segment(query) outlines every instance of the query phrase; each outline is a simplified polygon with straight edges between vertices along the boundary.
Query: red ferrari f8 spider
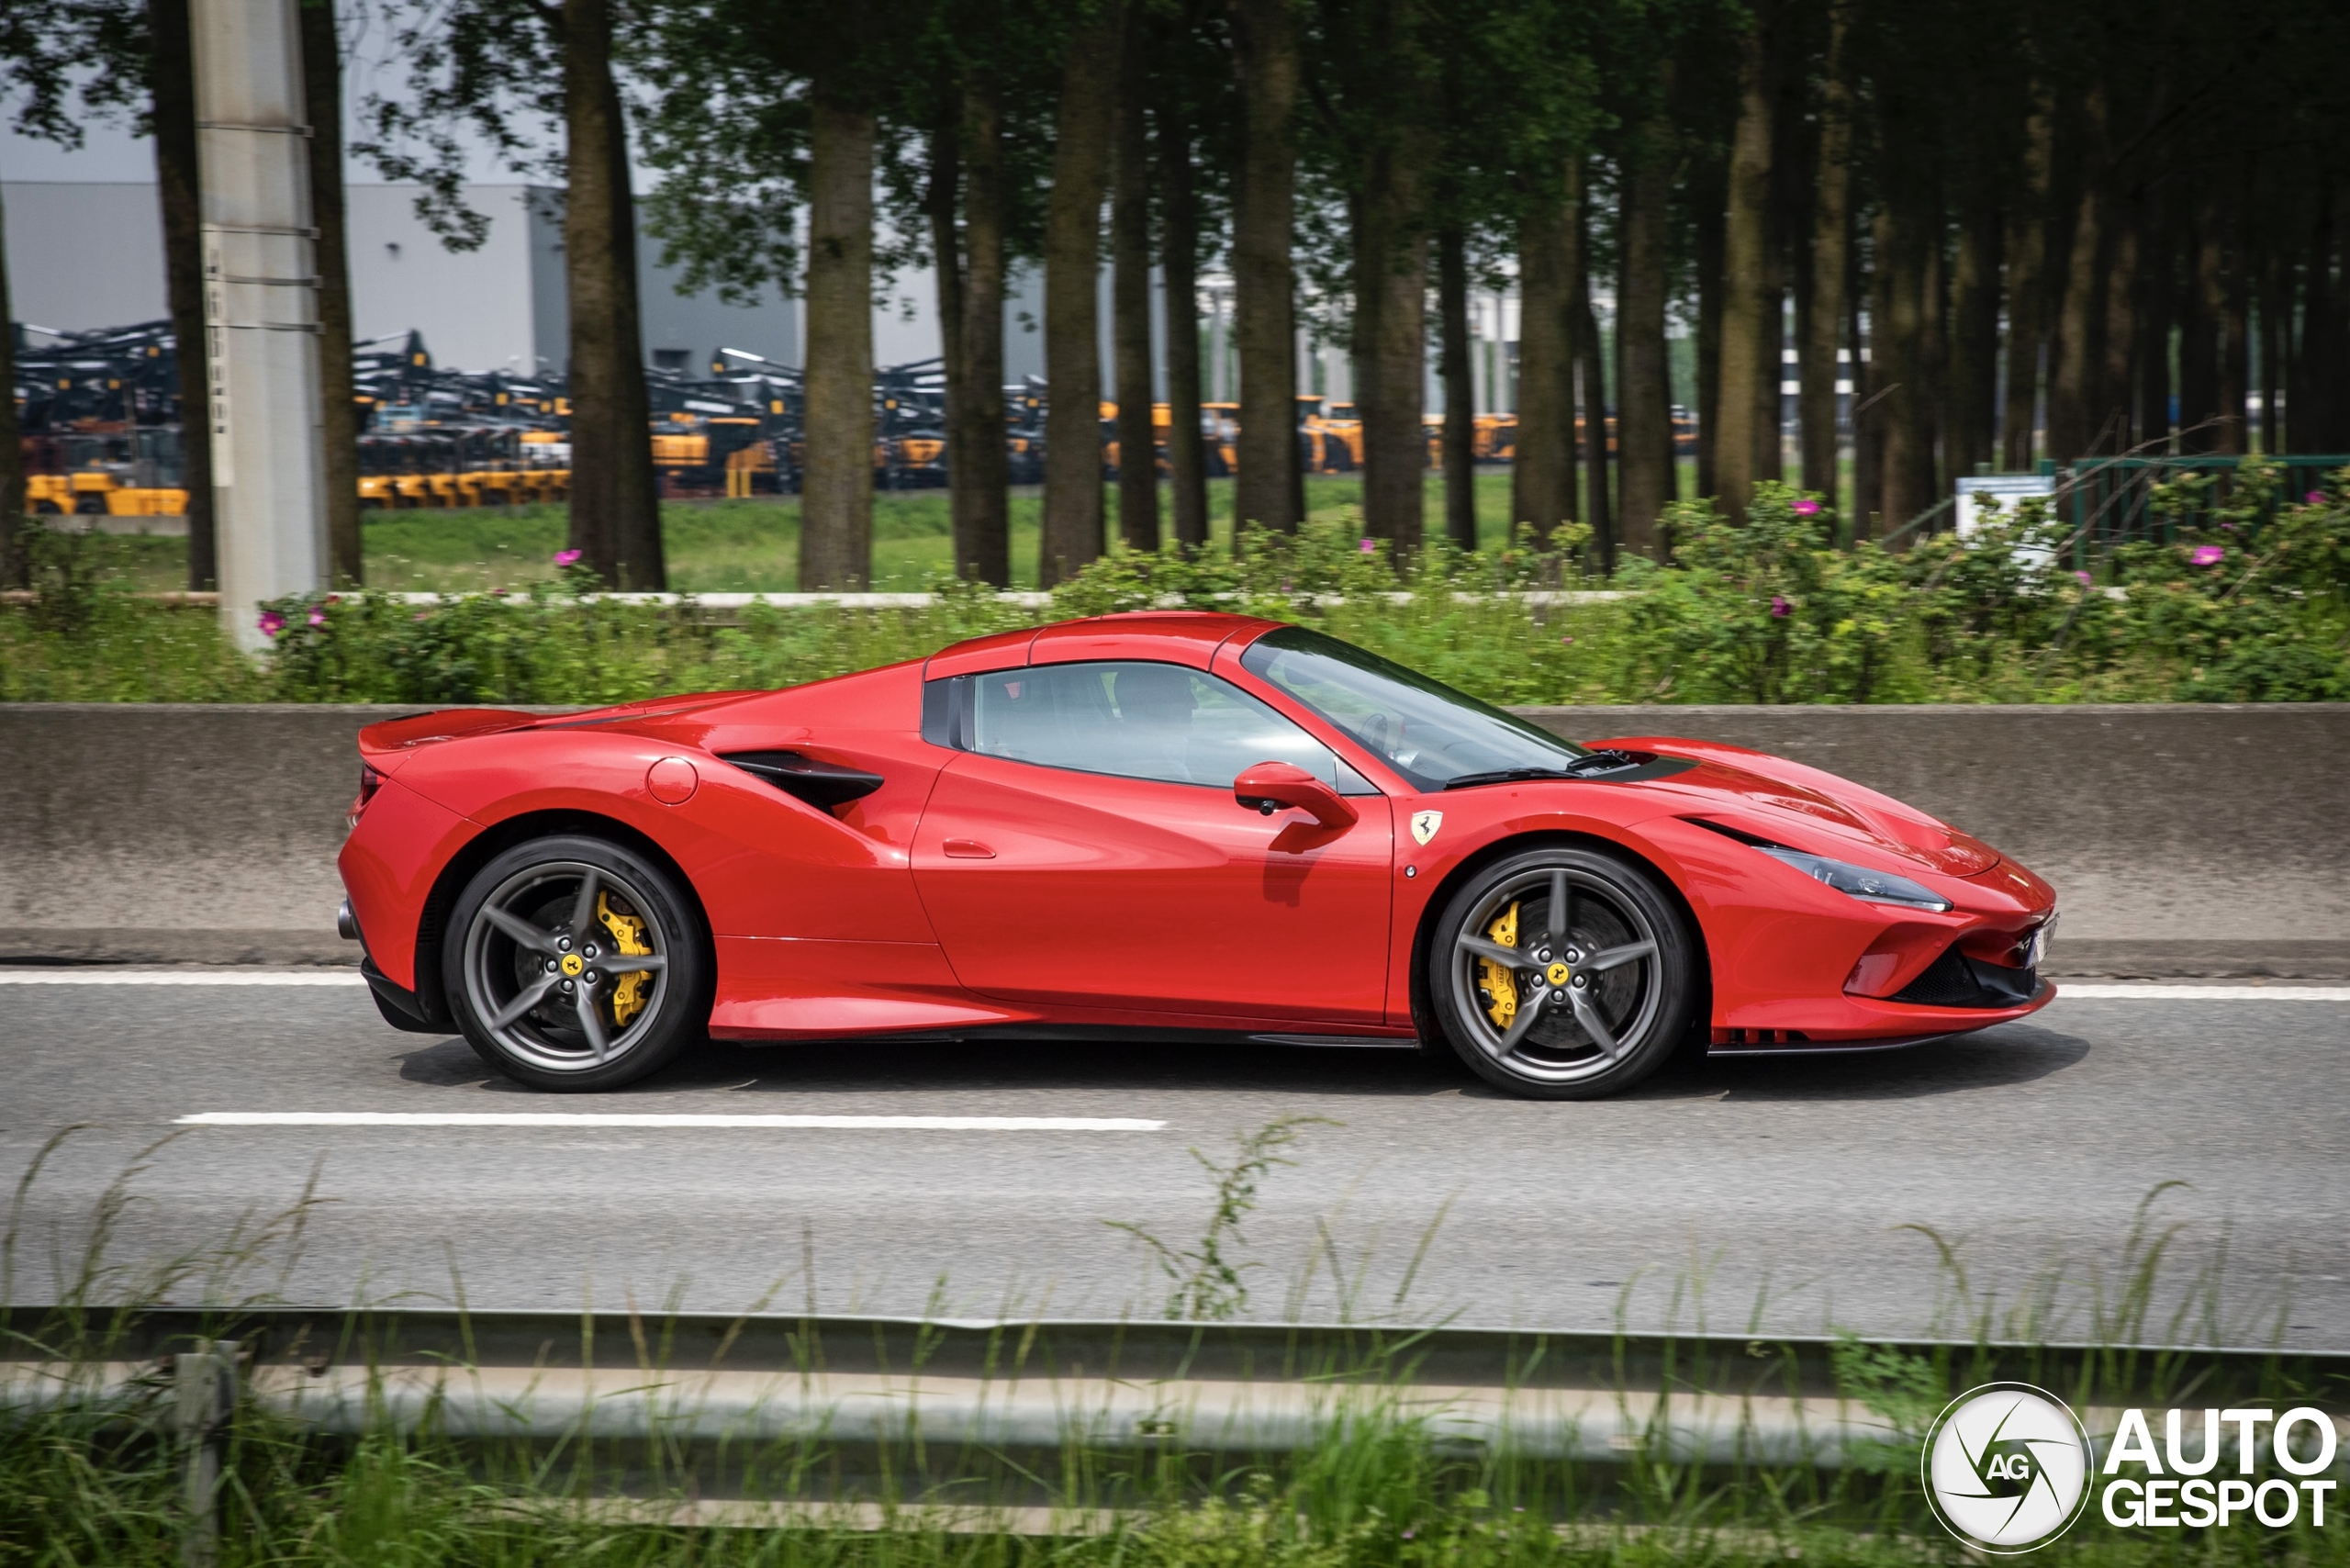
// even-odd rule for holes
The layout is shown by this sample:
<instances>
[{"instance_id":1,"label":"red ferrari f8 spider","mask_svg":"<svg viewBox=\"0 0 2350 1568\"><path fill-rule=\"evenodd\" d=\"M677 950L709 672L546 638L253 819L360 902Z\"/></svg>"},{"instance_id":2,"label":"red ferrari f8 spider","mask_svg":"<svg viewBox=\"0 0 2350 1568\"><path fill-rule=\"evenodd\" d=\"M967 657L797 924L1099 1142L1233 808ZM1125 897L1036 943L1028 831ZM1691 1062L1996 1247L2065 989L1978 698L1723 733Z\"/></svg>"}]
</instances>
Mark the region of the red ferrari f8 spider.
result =
<instances>
[{"instance_id":1,"label":"red ferrari f8 spider","mask_svg":"<svg viewBox=\"0 0 2350 1568\"><path fill-rule=\"evenodd\" d=\"M1142 612L982 637L919 660L789 689L675 697L555 718L492 709L442 711L363 730L361 786L341 868L373 995L396 1027L462 1035L499 1071L545 1090L605 1090L654 1071L701 1036L765 1042L846 1036L1251 1039L1271 1043L1447 1046L1493 1084L1537 1098L1598 1097L1639 1081L1685 1043L1721 1054L1824 1052L1917 1043L2025 1016L2053 997L2035 973L2055 918L2050 885L1985 845L1889 798L1810 767L1726 745L1644 735L1576 744L1352 645L1297 626L1227 614Z\"/></svg>"}]
</instances>

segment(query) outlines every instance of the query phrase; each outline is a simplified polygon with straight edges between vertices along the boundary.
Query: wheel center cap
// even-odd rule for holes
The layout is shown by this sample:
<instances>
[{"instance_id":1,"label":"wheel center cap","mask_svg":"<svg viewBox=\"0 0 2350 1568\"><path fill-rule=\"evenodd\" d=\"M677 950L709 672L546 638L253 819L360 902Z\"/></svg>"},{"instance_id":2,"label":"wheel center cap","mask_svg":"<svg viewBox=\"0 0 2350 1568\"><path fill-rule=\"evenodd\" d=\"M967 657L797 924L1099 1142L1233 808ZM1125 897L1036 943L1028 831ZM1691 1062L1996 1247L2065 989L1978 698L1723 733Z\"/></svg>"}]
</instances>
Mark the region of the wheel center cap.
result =
<instances>
[{"instance_id":1,"label":"wheel center cap","mask_svg":"<svg viewBox=\"0 0 2350 1568\"><path fill-rule=\"evenodd\" d=\"M1569 983L1571 973L1570 966L1562 961L1554 961L1547 967L1546 975L1547 981L1553 987L1562 987Z\"/></svg>"},{"instance_id":2,"label":"wheel center cap","mask_svg":"<svg viewBox=\"0 0 2350 1568\"><path fill-rule=\"evenodd\" d=\"M583 972L586 967L583 958L576 952L565 954L561 960L561 969L566 977L576 978Z\"/></svg>"}]
</instances>

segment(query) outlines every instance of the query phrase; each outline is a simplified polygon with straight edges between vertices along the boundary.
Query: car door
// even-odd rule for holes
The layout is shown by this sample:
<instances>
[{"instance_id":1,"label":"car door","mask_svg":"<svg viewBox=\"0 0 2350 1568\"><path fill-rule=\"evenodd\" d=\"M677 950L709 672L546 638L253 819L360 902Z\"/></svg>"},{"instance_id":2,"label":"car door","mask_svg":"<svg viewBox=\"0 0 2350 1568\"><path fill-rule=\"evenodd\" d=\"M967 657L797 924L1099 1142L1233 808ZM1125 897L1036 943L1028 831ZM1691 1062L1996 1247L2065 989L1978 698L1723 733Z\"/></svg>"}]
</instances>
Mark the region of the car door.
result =
<instances>
[{"instance_id":1,"label":"car door","mask_svg":"<svg viewBox=\"0 0 2350 1568\"><path fill-rule=\"evenodd\" d=\"M1140 660L1035 666L959 678L957 757L942 770L915 834L915 884L961 983L988 996L1048 1005L1362 1024L1383 1020L1393 829L1385 799L1319 743L1258 699L1200 669ZM1237 803L1231 781L1244 767L1269 759L1293 763L1335 784L1360 814L1352 827L1332 834L1293 811L1267 816Z\"/></svg>"}]
</instances>

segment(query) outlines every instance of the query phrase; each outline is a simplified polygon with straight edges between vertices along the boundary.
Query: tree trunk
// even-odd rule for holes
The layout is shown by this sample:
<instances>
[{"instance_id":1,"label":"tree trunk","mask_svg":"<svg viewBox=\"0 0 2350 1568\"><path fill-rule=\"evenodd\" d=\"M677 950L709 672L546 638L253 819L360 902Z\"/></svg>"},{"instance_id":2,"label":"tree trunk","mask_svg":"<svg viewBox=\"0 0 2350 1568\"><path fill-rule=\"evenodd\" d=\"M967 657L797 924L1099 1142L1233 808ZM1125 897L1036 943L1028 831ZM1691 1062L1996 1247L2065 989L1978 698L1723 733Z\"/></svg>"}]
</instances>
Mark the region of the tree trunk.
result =
<instances>
[{"instance_id":1,"label":"tree trunk","mask_svg":"<svg viewBox=\"0 0 2350 1568\"><path fill-rule=\"evenodd\" d=\"M2101 335L2103 364L2098 378L2101 403L2092 410L2101 449L2121 454L2135 446L2132 427L2137 316L2139 312L2139 276L2143 201L2117 196L2109 241L2104 295L2105 320Z\"/></svg>"},{"instance_id":2,"label":"tree trunk","mask_svg":"<svg viewBox=\"0 0 2350 1568\"><path fill-rule=\"evenodd\" d=\"M2013 472L2031 471L2034 463L2034 432L2046 315L2048 193L2053 151L2053 118L2041 88L2033 87L2034 108L2028 122L2020 187L2008 209L2007 263L2007 385L2001 423L2001 468Z\"/></svg>"},{"instance_id":3,"label":"tree trunk","mask_svg":"<svg viewBox=\"0 0 2350 1568\"><path fill-rule=\"evenodd\" d=\"M1886 326L1891 313L1885 251L1886 224L1881 208L1872 228L1869 265L1865 279L1861 275L1857 246L1852 247L1853 269L1848 275L1848 334L1852 346L1852 410L1854 494L1850 538L1854 543L1883 532L1883 461L1885 413L1883 361ZM1868 328L1864 342L1862 325L1864 294Z\"/></svg>"},{"instance_id":4,"label":"tree trunk","mask_svg":"<svg viewBox=\"0 0 2350 1568\"><path fill-rule=\"evenodd\" d=\"M1665 317L1671 283L1670 206L1675 162L1671 120L1660 113L1640 128L1627 151L1618 227L1620 260L1617 327L1617 461L1621 545L1628 551L1662 559L1671 546L1661 532L1661 513L1675 498Z\"/></svg>"},{"instance_id":5,"label":"tree trunk","mask_svg":"<svg viewBox=\"0 0 2350 1568\"><path fill-rule=\"evenodd\" d=\"M967 469L962 442L972 397L965 316L967 283L960 220L961 191L962 93L953 84L942 85L940 106L925 138L925 179L922 205L929 230L945 386L944 427L946 431L950 532L968 510L977 473ZM958 574L963 565L958 549L954 555Z\"/></svg>"},{"instance_id":6,"label":"tree trunk","mask_svg":"<svg viewBox=\"0 0 2350 1568\"><path fill-rule=\"evenodd\" d=\"M1568 158L1557 185L1529 204L1517 232L1520 314L1516 451L1512 470L1511 525L1528 524L1542 537L1578 515L1575 485L1574 314L1579 303L1572 291L1581 271L1579 234L1583 160Z\"/></svg>"},{"instance_id":7,"label":"tree trunk","mask_svg":"<svg viewBox=\"0 0 2350 1568\"><path fill-rule=\"evenodd\" d=\"M2286 339L2284 324L2289 318L2284 264L2265 236L2256 275L2259 281L2256 327L2259 338L2257 394L2260 407L2260 449L2265 455L2275 455L2288 450L2279 398Z\"/></svg>"},{"instance_id":8,"label":"tree trunk","mask_svg":"<svg viewBox=\"0 0 2350 1568\"><path fill-rule=\"evenodd\" d=\"M1726 240L1727 167L1709 159L1690 171L1684 189L1689 209L1695 301L1696 421L1695 467L1697 494L1709 497L1718 493L1715 455L1718 427L1723 304L1723 266Z\"/></svg>"},{"instance_id":9,"label":"tree trunk","mask_svg":"<svg viewBox=\"0 0 2350 1568\"><path fill-rule=\"evenodd\" d=\"M1726 192L1721 341L1713 450L1713 480L1722 511L1734 520L1743 520L1752 501L1762 442L1759 387L1766 375L1776 384L1783 332L1778 297L1770 287L1769 243L1774 102L1765 66L1766 42L1759 17L1740 40L1740 109L1732 141Z\"/></svg>"},{"instance_id":10,"label":"tree trunk","mask_svg":"<svg viewBox=\"0 0 2350 1568\"><path fill-rule=\"evenodd\" d=\"M1997 458L1996 431L2001 218L1996 189L1984 181L1970 191L1963 215L1953 275L1953 342L1949 378L1951 413L1949 457L1953 476L1969 476L1994 465Z\"/></svg>"},{"instance_id":11,"label":"tree trunk","mask_svg":"<svg viewBox=\"0 0 2350 1568\"><path fill-rule=\"evenodd\" d=\"M1158 489L1153 412L1150 210L1151 172L1147 119L1148 54L1151 34L1138 11L1128 19L1122 49L1115 132L1115 185L1112 215L1113 263L1113 350L1117 407L1119 532L1127 549L1155 553L1159 543Z\"/></svg>"},{"instance_id":12,"label":"tree trunk","mask_svg":"<svg viewBox=\"0 0 2350 1568\"><path fill-rule=\"evenodd\" d=\"M1819 102L1819 143L1811 245L1810 298L1800 357L1801 487L1836 505L1839 499L1838 352L1846 302L1845 287L1850 249L1851 91L1844 55L1848 20L1844 7L1831 10L1830 42ZM1858 386L1858 341L1852 344L1852 383Z\"/></svg>"},{"instance_id":13,"label":"tree trunk","mask_svg":"<svg viewBox=\"0 0 2350 1568\"><path fill-rule=\"evenodd\" d=\"M29 585L28 563L24 547L26 493L26 476L18 416L13 390L16 385L16 334L8 286L5 205L0 203L0 387L10 388L10 395L0 397L0 590L23 589Z\"/></svg>"},{"instance_id":14,"label":"tree trunk","mask_svg":"<svg viewBox=\"0 0 2350 1568\"><path fill-rule=\"evenodd\" d=\"M2133 421L2138 444L2158 454L2167 454L2170 444L2170 339L2176 303L2170 263L2174 251L2167 203L2159 190L2149 194L2139 242L2140 272L2135 287L2136 314L2132 325L2134 371L2133 385L2137 413Z\"/></svg>"},{"instance_id":15,"label":"tree trunk","mask_svg":"<svg viewBox=\"0 0 2350 1568\"><path fill-rule=\"evenodd\" d=\"M1203 385L1197 299L1198 212L1192 161L1192 139L1172 93L1160 116L1162 204L1161 268L1164 290L1166 364L1169 414L1168 450L1173 534L1179 543L1194 549L1205 546L1208 537L1204 442L1202 431Z\"/></svg>"},{"instance_id":16,"label":"tree trunk","mask_svg":"<svg viewBox=\"0 0 2350 1568\"><path fill-rule=\"evenodd\" d=\"M2248 182L2240 177L2220 199L2218 229L2224 247L2217 313L2221 326L2220 387L2222 420L2217 451L2236 456L2249 452L2249 337L2243 192Z\"/></svg>"},{"instance_id":17,"label":"tree trunk","mask_svg":"<svg viewBox=\"0 0 2350 1568\"><path fill-rule=\"evenodd\" d=\"M1371 169L1357 205L1354 277L1353 358L1363 443L1363 525L1368 537L1388 541L1399 555L1416 548L1422 538L1427 458L1425 424L1427 242L1424 223L1434 138L1422 125L1406 122L1371 157Z\"/></svg>"},{"instance_id":18,"label":"tree trunk","mask_svg":"<svg viewBox=\"0 0 2350 1568\"><path fill-rule=\"evenodd\" d=\"M2221 380L2218 315L2221 258L2209 196L2199 196L2193 222L2183 236L2184 278L2178 296L2181 306L2179 360L2180 395L2178 443L2182 454L2209 454L2219 450L2220 431L2214 421L2221 411Z\"/></svg>"},{"instance_id":19,"label":"tree trunk","mask_svg":"<svg viewBox=\"0 0 2350 1568\"><path fill-rule=\"evenodd\" d=\"M605 582L626 591L661 591L666 586L656 481L652 463L625 120L610 62L614 19L609 0L566 0L564 12L566 171L565 262L569 309L568 393L573 409L570 543Z\"/></svg>"},{"instance_id":20,"label":"tree trunk","mask_svg":"<svg viewBox=\"0 0 2350 1568\"><path fill-rule=\"evenodd\" d=\"M2323 207L2322 227L2316 237L2315 262L2310 274L2306 357L2311 361L2311 380L2318 392L2306 450L2325 454L2350 452L2350 183L2338 174L2317 196ZM2343 271L2339 283L2333 281L2337 260Z\"/></svg>"},{"instance_id":21,"label":"tree trunk","mask_svg":"<svg viewBox=\"0 0 2350 1568\"><path fill-rule=\"evenodd\" d=\"M960 145L964 172L963 291L959 314L962 370L968 391L952 432L950 480L956 571L968 579L1004 587L1010 582L1007 454L1003 399L1004 366L1003 319L1006 274L1007 187L999 94L991 79L968 83L963 98Z\"/></svg>"},{"instance_id":22,"label":"tree trunk","mask_svg":"<svg viewBox=\"0 0 2350 1568\"><path fill-rule=\"evenodd\" d=\"M1882 377L1882 511L1887 535L1896 532L1932 502L1932 453L1922 380L1924 348L1925 234L1914 193L1906 200L1889 197L1881 209L1876 230L1877 266L1884 278L1885 318L1875 335L1876 366Z\"/></svg>"},{"instance_id":23,"label":"tree trunk","mask_svg":"<svg viewBox=\"0 0 2350 1568\"><path fill-rule=\"evenodd\" d=\"M1107 4L1072 32L1063 62L1045 232L1045 351L1049 388L1039 585L1047 588L1073 576L1102 554L1105 545L1101 418L1102 387L1098 297L1102 219L1114 129L1117 73L1102 64L1117 59L1125 7Z\"/></svg>"},{"instance_id":24,"label":"tree trunk","mask_svg":"<svg viewBox=\"0 0 2350 1568\"><path fill-rule=\"evenodd\" d=\"M204 306L200 186L188 0L149 0L151 95L158 190L181 411L181 456L188 532L188 588L198 592L216 588L218 573L217 500L212 479L211 412Z\"/></svg>"},{"instance_id":25,"label":"tree trunk","mask_svg":"<svg viewBox=\"0 0 2350 1568\"><path fill-rule=\"evenodd\" d=\"M2324 454L2350 453L2350 181L2335 175L2330 192L2320 193L2322 201L2329 198L2329 242L2334 254L2311 277L2311 289L2323 293L2326 332L2313 365L2323 386L2319 403L2324 423L2313 431L2309 449ZM2340 281L2332 282L2337 262L2340 267Z\"/></svg>"},{"instance_id":26,"label":"tree trunk","mask_svg":"<svg viewBox=\"0 0 2350 1568\"><path fill-rule=\"evenodd\" d=\"M1470 344L1469 284L1465 236L1457 226L1448 225L1438 232L1441 350L1440 375L1445 408L1441 437L1445 532L1449 542L1466 552L1478 547L1474 465L1474 387Z\"/></svg>"},{"instance_id":27,"label":"tree trunk","mask_svg":"<svg viewBox=\"0 0 2350 1568\"><path fill-rule=\"evenodd\" d=\"M1582 409L1581 427L1588 489L1585 517L1593 531L1595 552L1603 571L1613 572L1617 541L1611 488L1604 347L1590 297L1590 275L1586 222L1588 186L1581 162L1575 168L1576 188L1570 218L1575 239L1575 261L1570 283L1572 345Z\"/></svg>"},{"instance_id":28,"label":"tree trunk","mask_svg":"<svg viewBox=\"0 0 2350 1568\"><path fill-rule=\"evenodd\" d=\"M2331 275L2333 261L2334 237L2332 193L2324 182L2314 187L2302 251L2300 330L2289 361L2287 386L2289 412L2289 434L2294 451L2317 453L2339 450L2326 444L2333 429L2329 395L2336 370Z\"/></svg>"},{"instance_id":29,"label":"tree trunk","mask_svg":"<svg viewBox=\"0 0 2350 1568\"><path fill-rule=\"evenodd\" d=\"M1765 250L1762 322L1765 346L1752 387L1754 440L1752 453L1754 480L1782 482L1785 478L1783 391L1786 373L1788 266L1780 235L1781 217L1769 212L1771 239Z\"/></svg>"},{"instance_id":30,"label":"tree trunk","mask_svg":"<svg viewBox=\"0 0 2350 1568\"><path fill-rule=\"evenodd\" d=\"M1939 182L1920 187L1921 198L1911 211L1918 230L1911 242L1917 261L1917 400L1914 406L1916 478L1923 506L1930 507L1950 493L1939 460L1946 442L1948 368L1950 360L1945 254L1945 211Z\"/></svg>"},{"instance_id":31,"label":"tree trunk","mask_svg":"<svg viewBox=\"0 0 2350 1568\"><path fill-rule=\"evenodd\" d=\"M301 0L297 6L306 99L311 131L308 169L319 278L319 357L323 486L330 580L336 587L357 587L364 582L364 546L358 499L358 420L353 390L352 334L343 176L340 39L333 0Z\"/></svg>"},{"instance_id":32,"label":"tree trunk","mask_svg":"<svg viewBox=\"0 0 2350 1568\"><path fill-rule=\"evenodd\" d=\"M808 253L804 310L806 328L800 587L802 591L859 589L870 583L874 461L872 305L873 179L877 121L871 112L841 101L831 83L822 77L812 85Z\"/></svg>"},{"instance_id":33,"label":"tree trunk","mask_svg":"<svg viewBox=\"0 0 2350 1568\"><path fill-rule=\"evenodd\" d=\"M1294 116L1302 73L1296 23L1288 0L1236 0L1233 19L1240 104L1240 153L1234 203L1232 253L1240 404L1234 495L1236 534L1249 522L1292 532L1303 519L1296 503L1294 304L1292 252L1296 162Z\"/></svg>"},{"instance_id":34,"label":"tree trunk","mask_svg":"<svg viewBox=\"0 0 2350 1568\"><path fill-rule=\"evenodd\" d=\"M2096 339L2103 327L2095 308L2107 216L2109 171L2105 170L2105 97L2102 84L2090 88L2087 103L2083 178L2057 319L2049 398L2048 454L2062 465L2086 455L2096 432L2092 413L2095 380L2100 373Z\"/></svg>"}]
</instances>

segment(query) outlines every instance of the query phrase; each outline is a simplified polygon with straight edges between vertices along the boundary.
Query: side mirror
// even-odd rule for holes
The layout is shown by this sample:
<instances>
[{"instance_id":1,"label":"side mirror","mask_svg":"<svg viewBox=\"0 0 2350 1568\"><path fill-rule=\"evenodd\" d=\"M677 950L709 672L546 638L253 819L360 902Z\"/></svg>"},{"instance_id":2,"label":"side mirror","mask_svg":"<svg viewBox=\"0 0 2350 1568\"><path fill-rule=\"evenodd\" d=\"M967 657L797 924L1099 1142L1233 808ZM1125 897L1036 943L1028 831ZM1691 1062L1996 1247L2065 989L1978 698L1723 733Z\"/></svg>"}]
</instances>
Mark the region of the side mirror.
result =
<instances>
[{"instance_id":1,"label":"side mirror","mask_svg":"<svg viewBox=\"0 0 2350 1568\"><path fill-rule=\"evenodd\" d=\"M1239 805L1269 816L1281 808L1297 809L1308 812L1323 829L1336 833L1352 826L1359 819L1357 812L1326 782L1293 764L1269 760L1249 767L1235 778L1233 790Z\"/></svg>"}]
</instances>

